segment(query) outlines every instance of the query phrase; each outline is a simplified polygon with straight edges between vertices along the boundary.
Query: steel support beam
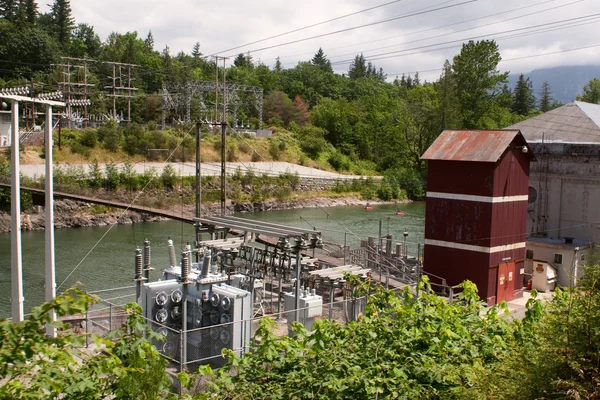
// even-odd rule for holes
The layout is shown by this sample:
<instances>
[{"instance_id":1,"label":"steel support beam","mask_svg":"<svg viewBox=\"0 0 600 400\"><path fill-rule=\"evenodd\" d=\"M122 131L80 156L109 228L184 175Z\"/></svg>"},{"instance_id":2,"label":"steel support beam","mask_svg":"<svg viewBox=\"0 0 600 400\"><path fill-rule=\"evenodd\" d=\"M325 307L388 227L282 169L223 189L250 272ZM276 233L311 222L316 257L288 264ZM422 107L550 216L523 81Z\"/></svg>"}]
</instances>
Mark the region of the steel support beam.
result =
<instances>
[{"instance_id":1,"label":"steel support beam","mask_svg":"<svg viewBox=\"0 0 600 400\"><path fill-rule=\"evenodd\" d=\"M46 109L46 126L45 149L45 302L52 301L55 297L56 286L55 269L54 221L53 162L52 151L53 145L52 112L52 108L49 104ZM56 337L56 328L50 323L46 327L46 334L50 337ZM56 320L55 311L50 311L50 321L52 322Z\"/></svg>"},{"instance_id":2,"label":"steel support beam","mask_svg":"<svg viewBox=\"0 0 600 400\"><path fill-rule=\"evenodd\" d=\"M21 223L20 216L21 212L20 201L20 182L19 137L19 101L13 100L11 106L11 119L12 123L11 128L11 288L12 294L11 298L12 318L13 322L21 322L24 318L24 308L22 262L21 231Z\"/></svg>"}]
</instances>

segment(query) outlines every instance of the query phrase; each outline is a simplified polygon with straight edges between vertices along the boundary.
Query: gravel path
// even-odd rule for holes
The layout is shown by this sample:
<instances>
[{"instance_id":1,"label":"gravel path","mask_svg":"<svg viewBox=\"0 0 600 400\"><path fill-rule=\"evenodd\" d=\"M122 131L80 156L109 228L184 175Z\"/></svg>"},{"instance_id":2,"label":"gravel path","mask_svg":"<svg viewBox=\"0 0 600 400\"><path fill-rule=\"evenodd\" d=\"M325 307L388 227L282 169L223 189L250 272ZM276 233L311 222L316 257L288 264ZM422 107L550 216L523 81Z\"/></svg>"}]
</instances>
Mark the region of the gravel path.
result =
<instances>
[{"instance_id":1,"label":"gravel path","mask_svg":"<svg viewBox=\"0 0 600 400\"><path fill-rule=\"evenodd\" d=\"M311 178L333 179L337 180L356 179L363 177L358 175L346 175L293 164L286 162L231 162L226 164L226 169L228 174L233 174L239 168L243 174L251 169L255 174L260 175L264 174L272 176L277 176L283 173L298 173L300 177ZM32 178L38 177L44 175L45 167L42 163L41 165L21 165L21 173L25 176ZM158 174L161 174L163 169L169 163L162 163L154 162L152 163L139 163L133 164L134 169L138 174L142 174L150 168L154 168ZM195 175L195 164L191 162L184 163L171 163L171 166L180 174L184 176L191 176ZM209 162L201 164L201 174L204 176L220 176L220 163L216 162ZM87 172L92 164L78 164ZM123 163L118 163L117 166L122 167ZM100 164L101 168L104 169L104 164ZM67 164L60 165L64 168ZM373 177L377 180L381 177Z\"/></svg>"}]
</instances>

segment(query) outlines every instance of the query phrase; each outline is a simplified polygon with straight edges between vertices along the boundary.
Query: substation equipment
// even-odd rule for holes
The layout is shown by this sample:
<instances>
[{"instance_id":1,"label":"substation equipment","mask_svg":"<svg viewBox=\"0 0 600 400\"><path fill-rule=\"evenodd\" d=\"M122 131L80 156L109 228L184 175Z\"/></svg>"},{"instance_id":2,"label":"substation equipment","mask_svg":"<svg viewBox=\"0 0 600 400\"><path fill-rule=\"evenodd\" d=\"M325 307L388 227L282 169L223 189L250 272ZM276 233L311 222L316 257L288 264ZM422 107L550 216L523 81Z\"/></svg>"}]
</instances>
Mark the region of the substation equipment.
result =
<instances>
[{"instance_id":1,"label":"substation equipment","mask_svg":"<svg viewBox=\"0 0 600 400\"><path fill-rule=\"evenodd\" d=\"M194 218L198 233L193 245L188 244L177 258L173 241L168 241L169 265L162 269L162 280L149 282L151 267L149 242L135 252L135 275L137 300L143 309L144 316L153 330L166 336L167 341L154 341L161 353L184 368L192 369L201 364L209 364L216 367L223 365L222 349L227 348L239 355L246 353L257 322L253 317L271 314L281 320L287 318L291 335L291 321L301 322L310 330L314 321L323 315L323 296L316 291L334 294L335 292L350 293L348 283L343 279L347 272L366 277L370 270L351 265L321 269L328 266L314 257L314 250L323 247L321 232L240 218L227 216ZM276 296L275 304L265 307L265 293ZM346 311L351 315L358 315L360 308ZM203 236L211 239L201 240Z\"/></svg>"}]
</instances>

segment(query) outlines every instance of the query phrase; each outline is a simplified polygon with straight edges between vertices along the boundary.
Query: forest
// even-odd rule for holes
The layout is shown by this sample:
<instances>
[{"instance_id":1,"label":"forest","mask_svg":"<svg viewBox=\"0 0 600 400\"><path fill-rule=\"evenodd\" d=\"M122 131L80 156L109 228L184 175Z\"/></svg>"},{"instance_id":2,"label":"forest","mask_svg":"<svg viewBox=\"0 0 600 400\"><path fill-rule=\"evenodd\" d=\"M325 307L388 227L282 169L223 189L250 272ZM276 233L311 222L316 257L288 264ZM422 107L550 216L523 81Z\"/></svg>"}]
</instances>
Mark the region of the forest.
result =
<instances>
[{"instance_id":1,"label":"forest","mask_svg":"<svg viewBox=\"0 0 600 400\"><path fill-rule=\"evenodd\" d=\"M460 52L444 63L442 72L437 80L430 82L421 79L418 73L391 78L360 54L356 55L347 72L336 73L323 50L319 47L311 59L300 62L292 68L285 69L279 60L272 66L254 61L251 54L239 54L225 70L203 55L199 41L189 51L172 54L169 47L156 50L152 31L141 35L137 32L113 33L102 40L92 25L74 20L69 0L54 0L49 12L40 14L35 0L0 0L0 71L0 87L28 86L33 95L61 89L61 70L55 65L69 61L65 57L85 59L89 66L86 79L97 88L105 88L111 74L109 61L135 65L131 73L137 89L131 107L131 120L136 124L153 128L161 121L161 89L163 83L184 83L191 80L214 81L216 69L229 82L262 87L264 92L263 125L290 131L306 156L312 159L321 159L338 171L384 174L415 198L421 198L426 167L419 157L443 129L499 129L561 105L552 99L552 90L546 82L537 97L532 88L532 82L521 75L513 91L508 88L508 72L500 72L497 67L502 57L494 40L472 41L464 44ZM91 114L109 114L112 103L105 89L90 90L92 104L88 109ZM242 106L237 117L256 129L259 125L257 109ZM600 83L594 80L587 85L581 100L597 102ZM112 139L111 146L125 145L125 136L120 133ZM126 109L125 100L116 101L118 110ZM177 126L177 117L172 115L168 122Z\"/></svg>"}]
</instances>

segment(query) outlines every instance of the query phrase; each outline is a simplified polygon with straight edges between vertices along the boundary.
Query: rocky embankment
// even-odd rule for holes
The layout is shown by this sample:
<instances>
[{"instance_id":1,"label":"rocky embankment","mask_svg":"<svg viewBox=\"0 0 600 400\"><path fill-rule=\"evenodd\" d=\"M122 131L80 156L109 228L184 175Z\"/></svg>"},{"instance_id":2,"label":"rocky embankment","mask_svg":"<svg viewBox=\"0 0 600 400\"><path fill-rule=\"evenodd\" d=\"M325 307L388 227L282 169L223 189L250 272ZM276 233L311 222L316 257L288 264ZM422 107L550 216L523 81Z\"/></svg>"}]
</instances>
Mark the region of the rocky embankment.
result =
<instances>
[{"instance_id":1,"label":"rocky embankment","mask_svg":"<svg viewBox=\"0 0 600 400\"><path fill-rule=\"evenodd\" d=\"M55 229L78 227L105 226L115 224L129 224L165 220L167 219L152 215L99 206L89 203L65 199L56 199L55 204ZM249 212L324 207L330 207L356 205L364 205L366 201L351 197L343 198L317 198L278 200L268 200L260 202L251 202L227 203L228 212ZM45 225L44 207L39 206L32 206L21 213L22 230L43 230ZM10 232L10 214L0 210L0 233ZM202 205L202 215L217 215L220 211L220 203L210 203ZM185 206L182 214L192 217L194 206ZM369 201L373 204L384 203L377 201ZM180 205L177 210L182 210Z\"/></svg>"}]
</instances>

